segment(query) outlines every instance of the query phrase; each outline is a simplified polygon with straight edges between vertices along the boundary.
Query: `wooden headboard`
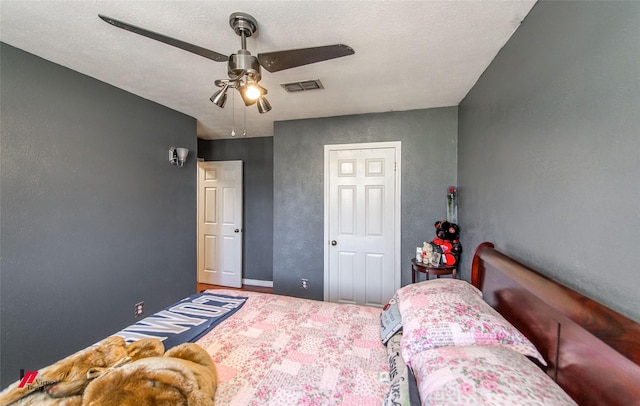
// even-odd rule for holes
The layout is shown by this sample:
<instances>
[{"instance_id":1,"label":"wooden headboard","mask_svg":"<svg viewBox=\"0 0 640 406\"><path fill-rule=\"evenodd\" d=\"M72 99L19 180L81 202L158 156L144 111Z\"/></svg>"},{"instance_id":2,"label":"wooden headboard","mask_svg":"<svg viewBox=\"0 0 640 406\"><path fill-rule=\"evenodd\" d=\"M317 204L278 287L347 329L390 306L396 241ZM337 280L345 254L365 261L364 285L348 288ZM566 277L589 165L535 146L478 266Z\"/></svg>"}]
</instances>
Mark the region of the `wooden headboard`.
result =
<instances>
[{"instance_id":1,"label":"wooden headboard","mask_svg":"<svg viewBox=\"0 0 640 406\"><path fill-rule=\"evenodd\" d=\"M640 405L640 324L635 322L567 287L550 279L494 249L494 244L486 242L479 245L472 260L472 284L481 289L485 300L531 340L549 363L546 371L579 405Z\"/></svg>"}]
</instances>

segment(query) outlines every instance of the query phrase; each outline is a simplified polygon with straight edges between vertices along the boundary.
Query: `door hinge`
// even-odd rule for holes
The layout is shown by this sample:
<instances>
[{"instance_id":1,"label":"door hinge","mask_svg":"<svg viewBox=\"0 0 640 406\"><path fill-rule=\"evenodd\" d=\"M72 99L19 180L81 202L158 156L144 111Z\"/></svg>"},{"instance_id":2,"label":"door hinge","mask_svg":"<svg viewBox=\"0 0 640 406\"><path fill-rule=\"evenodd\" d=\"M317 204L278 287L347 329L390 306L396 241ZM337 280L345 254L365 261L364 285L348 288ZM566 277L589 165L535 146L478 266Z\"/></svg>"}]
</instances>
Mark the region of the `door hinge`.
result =
<instances>
[{"instance_id":1,"label":"door hinge","mask_svg":"<svg viewBox=\"0 0 640 406\"><path fill-rule=\"evenodd\" d=\"M397 170L397 162L394 162L394 172L398 171Z\"/></svg>"}]
</instances>

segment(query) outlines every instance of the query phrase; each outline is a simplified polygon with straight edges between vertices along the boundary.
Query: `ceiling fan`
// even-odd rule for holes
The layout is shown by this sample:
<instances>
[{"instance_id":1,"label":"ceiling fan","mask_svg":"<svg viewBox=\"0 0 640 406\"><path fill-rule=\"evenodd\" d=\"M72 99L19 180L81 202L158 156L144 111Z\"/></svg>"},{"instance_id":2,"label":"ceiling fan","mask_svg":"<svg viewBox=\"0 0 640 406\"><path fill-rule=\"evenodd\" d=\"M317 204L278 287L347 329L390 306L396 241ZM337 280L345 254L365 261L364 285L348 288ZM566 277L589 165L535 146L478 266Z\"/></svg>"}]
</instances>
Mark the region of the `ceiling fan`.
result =
<instances>
[{"instance_id":1,"label":"ceiling fan","mask_svg":"<svg viewBox=\"0 0 640 406\"><path fill-rule=\"evenodd\" d=\"M225 105L228 89L232 88L238 90L246 106L256 104L260 113L265 113L271 110L271 106L264 96L268 93L266 89L259 85L261 78L261 68L274 72L354 54L355 52L351 47L341 44L262 53L254 57L246 48L246 38L250 37L257 32L258 25L256 19L247 13L235 12L230 15L229 24L236 34L241 37L241 49L229 56L176 39L99 14L101 19L115 26L167 44L215 61L228 63L228 79L219 79L214 82L220 89L209 99L221 108Z\"/></svg>"}]
</instances>

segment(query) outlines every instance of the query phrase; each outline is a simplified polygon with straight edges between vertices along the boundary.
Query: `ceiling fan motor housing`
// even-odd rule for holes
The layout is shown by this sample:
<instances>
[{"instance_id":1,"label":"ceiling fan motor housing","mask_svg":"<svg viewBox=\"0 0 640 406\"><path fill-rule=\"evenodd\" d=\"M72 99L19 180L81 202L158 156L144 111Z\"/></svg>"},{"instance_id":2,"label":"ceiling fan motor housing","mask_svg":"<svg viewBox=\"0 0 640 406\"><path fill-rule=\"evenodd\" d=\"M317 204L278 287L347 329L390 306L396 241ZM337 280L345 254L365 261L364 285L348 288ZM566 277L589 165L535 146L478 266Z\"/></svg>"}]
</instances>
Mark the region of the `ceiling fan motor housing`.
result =
<instances>
[{"instance_id":1,"label":"ceiling fan motor housing","mask_svg":"<svg viewBox=\"0 0 640 406\"><path fill-rule=\"evenodd\" d=\"M246 74L252 77L255 81L259 81L261 78L261 67L256 57L251 55L249 51L243 50L239 50L237 54L233 54L229 57L228 68L228 73L230 77L237 77Z\"/></svg>"}]
</instances>

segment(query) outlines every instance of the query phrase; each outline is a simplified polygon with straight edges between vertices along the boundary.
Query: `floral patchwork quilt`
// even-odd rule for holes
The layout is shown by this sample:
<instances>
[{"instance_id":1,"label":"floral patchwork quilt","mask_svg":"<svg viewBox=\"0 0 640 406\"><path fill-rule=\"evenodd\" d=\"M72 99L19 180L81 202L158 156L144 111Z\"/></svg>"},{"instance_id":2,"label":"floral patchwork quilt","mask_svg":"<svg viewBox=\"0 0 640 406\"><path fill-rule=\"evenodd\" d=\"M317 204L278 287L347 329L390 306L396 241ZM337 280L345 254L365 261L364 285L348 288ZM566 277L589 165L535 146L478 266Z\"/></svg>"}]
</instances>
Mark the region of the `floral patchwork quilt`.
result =
<instances>
[{"instance_id":1,"label":"floral patchwork quilt","mask_svg":"<svg viewBox=\"0 0 640 406\"><path fill-rule=\"evenodd\" d=\"M216 290L218 294L250 297L242 308L197 342L212 356L218 371L218 386L215 397L215 405L329 405L358 406L380 405L390 386L387 352L380 339L380 309L362 306L338 304L244 291Z\"/></svg>"}]
</instances>

